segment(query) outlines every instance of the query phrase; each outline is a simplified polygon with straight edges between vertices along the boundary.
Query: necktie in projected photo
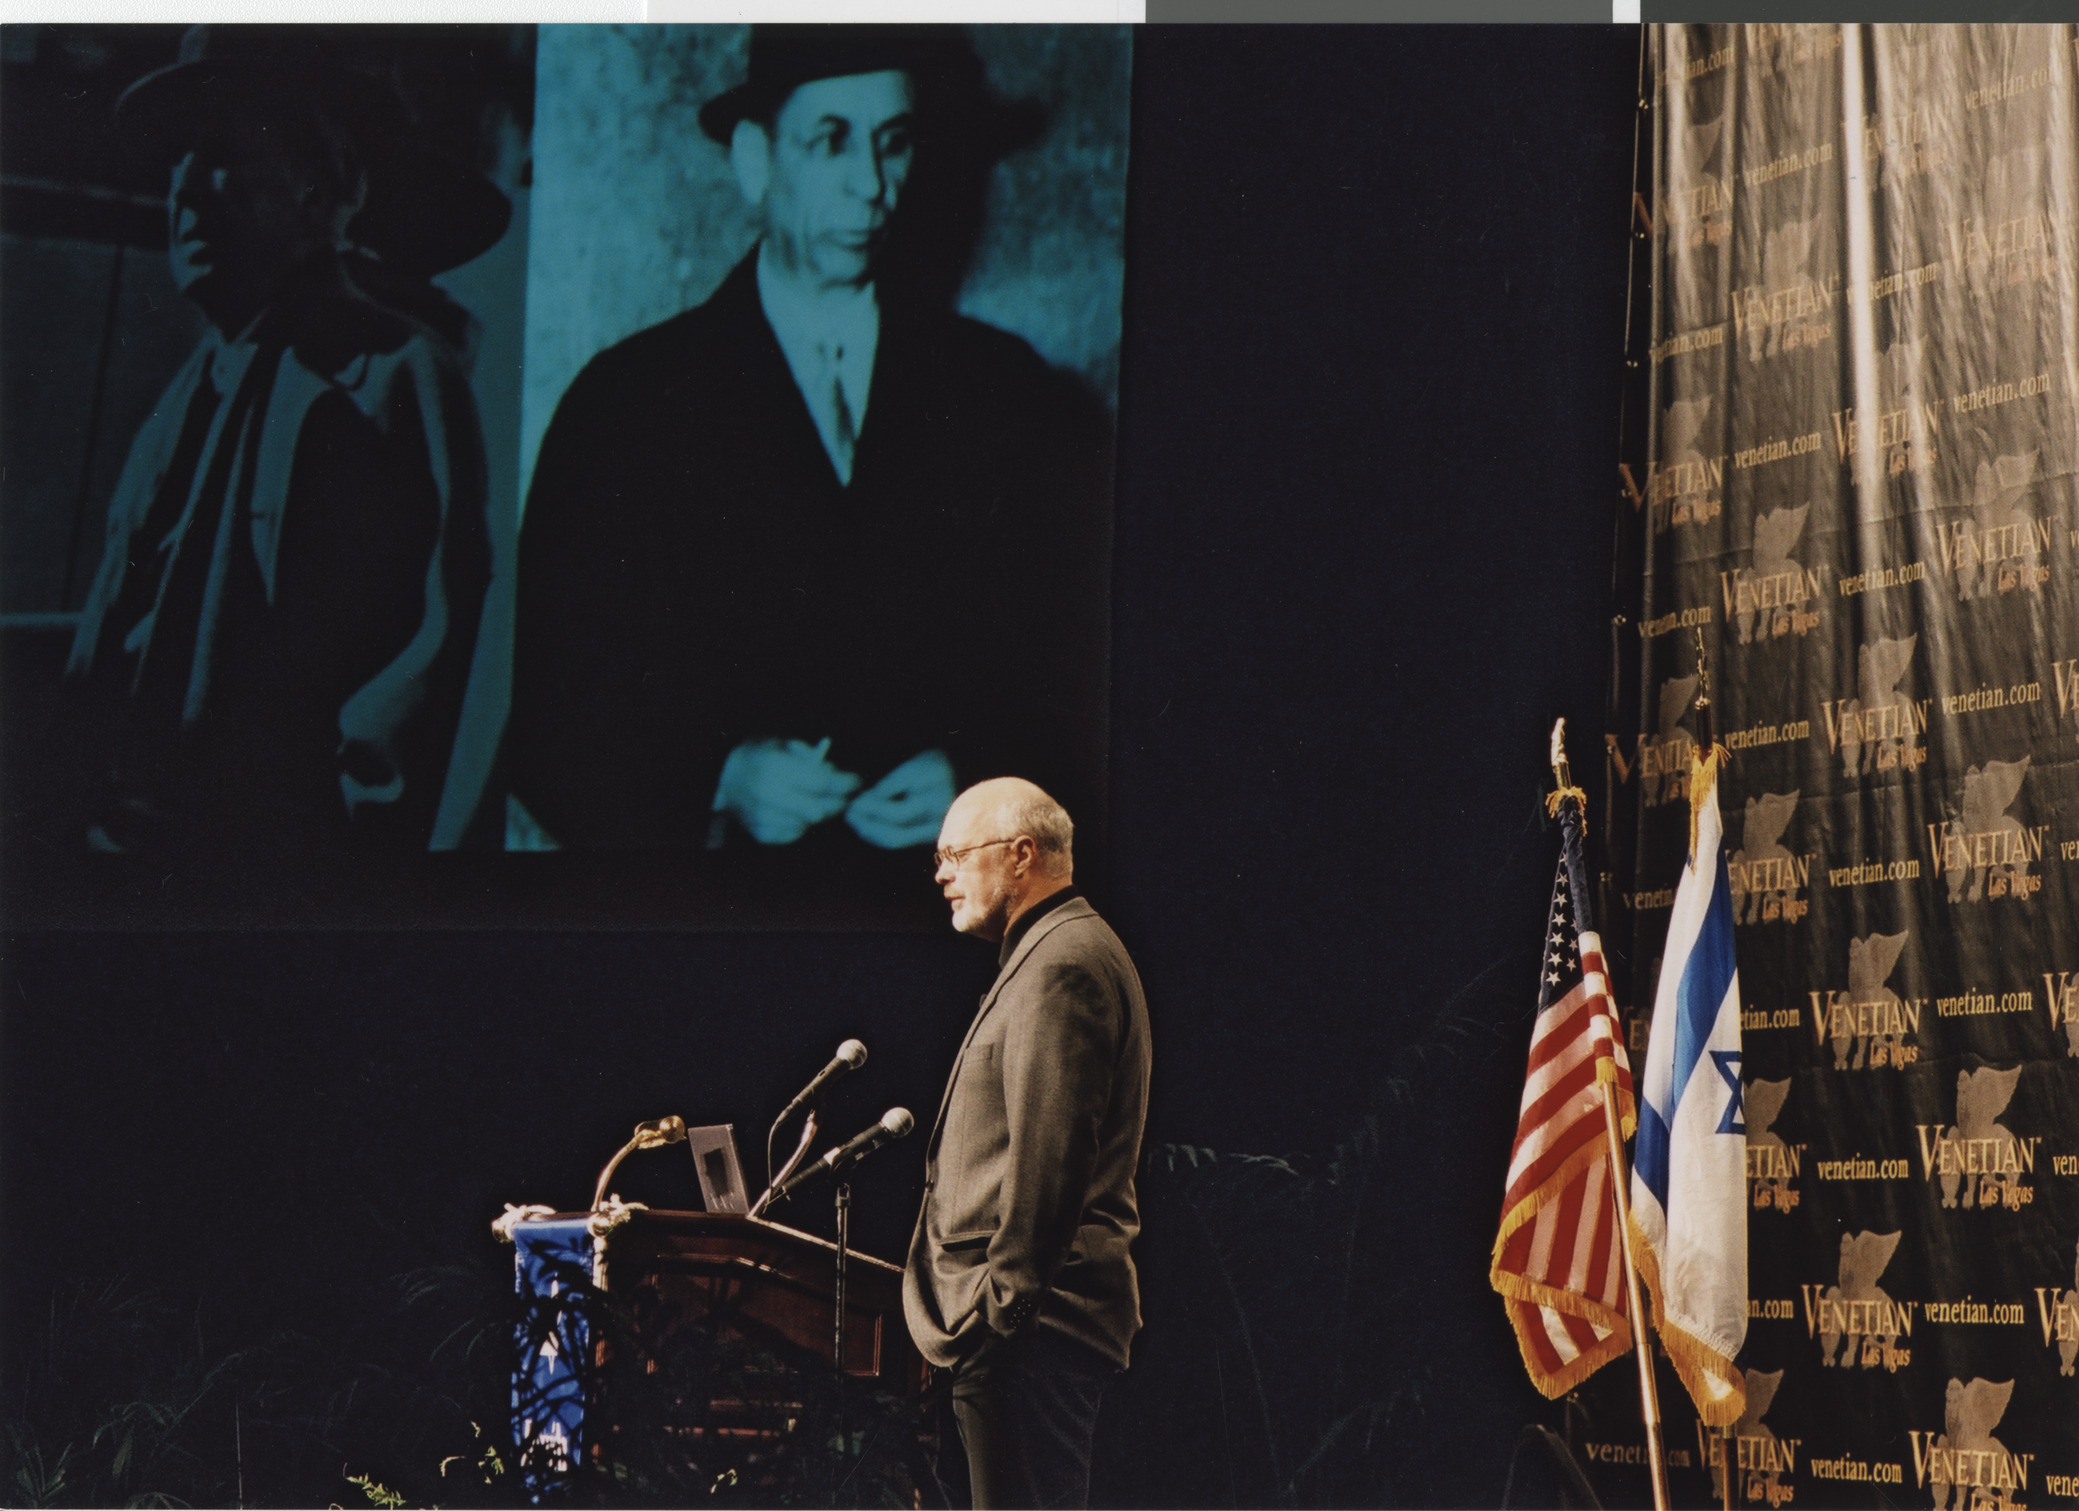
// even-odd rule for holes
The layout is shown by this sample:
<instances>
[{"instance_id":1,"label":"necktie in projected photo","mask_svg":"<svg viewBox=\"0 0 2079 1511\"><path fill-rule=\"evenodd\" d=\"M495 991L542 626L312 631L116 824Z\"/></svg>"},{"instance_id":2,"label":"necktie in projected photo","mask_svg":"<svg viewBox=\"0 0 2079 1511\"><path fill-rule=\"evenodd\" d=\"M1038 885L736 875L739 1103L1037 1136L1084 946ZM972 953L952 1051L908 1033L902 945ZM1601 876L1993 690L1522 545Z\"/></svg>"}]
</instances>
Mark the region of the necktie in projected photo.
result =
<instances>
[{"instance_id":1,"label":"necktie in projected photo","mask_svg":"<svg viewBox=\"0 0 2079 1511\"><path fill-rule=\"evenodd\" d=\"M1592 928L1581 848L1581 823L1576 800L1570 791L1559 798L1563 845L1550 904L1535 1025L1490 1281L1503 1296L1529 1375L1544 1395L1558 1397L1631 1347L1621 1249L1613 1200L1603 1086L1614 1086L1623 1131L1633 1125L1630 1069L1617 1035L1599 938Z\"/></svg>"},{"instance_id":2,"label":"necktie in projected photo","mask_svg":"<svg viewBox=\"0 0 2079 1511\"><path fill-rule=\"evenodd\" d=\"M849 486L852 477L857 435L853 414L846 397L841 372L833 361L831 381L832 422L831 427L831 453L834 466L841 480ZM842 360L841 348L837 359Z\"/></svg>"}]
</instances>

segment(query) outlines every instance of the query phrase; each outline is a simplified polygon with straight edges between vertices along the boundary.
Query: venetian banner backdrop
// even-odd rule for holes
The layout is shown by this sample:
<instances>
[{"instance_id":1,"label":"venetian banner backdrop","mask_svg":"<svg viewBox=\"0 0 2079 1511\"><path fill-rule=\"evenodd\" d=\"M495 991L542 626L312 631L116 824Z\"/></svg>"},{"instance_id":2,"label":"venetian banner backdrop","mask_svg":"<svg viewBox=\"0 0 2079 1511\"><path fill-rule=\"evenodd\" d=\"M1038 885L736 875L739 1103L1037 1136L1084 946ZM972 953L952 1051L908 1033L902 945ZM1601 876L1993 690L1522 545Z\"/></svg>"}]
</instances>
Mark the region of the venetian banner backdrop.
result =
<instances>
[{"instance_id":1,"label":"venetian banner backdrop","mask_svg":"<svg viewBox=\"0 0 2079 1511\"><path fill-rule=\"evenodd\" d=\"M2079 38L2070 27L1659 27L1650 35L1652 200L1637 209L1652 250L1646 470L1628 473L1633 602L1619 703L1637 718L1608 743L1614 832L1609 933L1629 942L1629 1004L1649 1005L1686 837L1699 674L1709 677L1713 736L1732 753L1720 788L1738 933L1749 1198L1748 1408L1736 1431L1736 1501L1757 1504L2006 1506L2079 1504L2079 421L2079 161L2074 161ZM1711 1454L1665 1380L1678 1499L1701 1498ZM1633 1378L1605 1370L1606 1425Z\"/></svg>"}]
</instances>

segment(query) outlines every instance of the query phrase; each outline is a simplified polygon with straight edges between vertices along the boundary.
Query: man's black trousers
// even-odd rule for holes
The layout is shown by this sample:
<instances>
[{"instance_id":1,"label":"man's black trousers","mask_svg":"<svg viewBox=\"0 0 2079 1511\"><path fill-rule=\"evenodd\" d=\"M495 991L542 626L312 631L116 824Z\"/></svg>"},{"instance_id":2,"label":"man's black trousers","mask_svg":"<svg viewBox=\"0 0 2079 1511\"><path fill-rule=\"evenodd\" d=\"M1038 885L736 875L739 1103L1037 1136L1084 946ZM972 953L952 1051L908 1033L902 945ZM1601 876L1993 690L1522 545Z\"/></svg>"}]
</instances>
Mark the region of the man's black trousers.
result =
<instances>
[{"instance_id":1,"label":"man's black trousers","mask_svg":"<svg viewBox=\"0 0 2079 1511\"><path fill-rule=\"evenodd\" d=\"M977 1352L953 1367L951 1406L965 1450L973 1505L979 1511L1007 1508L1087 1508L1094 1428L1102 1392L1118 1366L1086 1345L1045 1327L1031 1326L1009 1339L993 1333Z\"/></svg>"}]
</instances>

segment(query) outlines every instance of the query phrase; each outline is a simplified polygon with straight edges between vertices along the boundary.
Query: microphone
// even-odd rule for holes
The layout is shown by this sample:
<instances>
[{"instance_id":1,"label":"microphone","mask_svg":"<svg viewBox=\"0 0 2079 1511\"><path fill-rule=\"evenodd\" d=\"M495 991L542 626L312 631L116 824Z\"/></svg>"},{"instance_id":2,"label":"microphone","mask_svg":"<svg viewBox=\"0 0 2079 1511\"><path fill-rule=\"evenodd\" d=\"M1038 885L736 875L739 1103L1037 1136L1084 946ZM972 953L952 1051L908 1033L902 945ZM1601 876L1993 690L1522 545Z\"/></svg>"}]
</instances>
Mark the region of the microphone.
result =
<instances>
[{"instance_id":1,"label":"microphone","mask_svg":"<svg viewBox=\"0 0 2079 1511\"><path fill-rule=\"evenodd\" d=\"M776 1197L787 1197L796 1189L817 1179L846 1169L886 1142L907 1136L915 1126L914 1118L907 1109L896 1107L885 1113L879 1121L842 1146L829 1150L813 1164L795 1174L777 1188Z\"/></svg>"},{"instance_id":2,"label":"microphone","mask_svg":"<svg viewBox=\"0 0 2079 1511\"><path fill-rule=\"evenodd\" d=\"M864 1064L867 1058L867 1050L862 1042L854 1038L843 1042L830 1062L825 1065L799 1094L793 1098L775 1121L775 1128L798 1110L817 1101L826 1087L834 1080Z\"/></svg>"}]
</instances>

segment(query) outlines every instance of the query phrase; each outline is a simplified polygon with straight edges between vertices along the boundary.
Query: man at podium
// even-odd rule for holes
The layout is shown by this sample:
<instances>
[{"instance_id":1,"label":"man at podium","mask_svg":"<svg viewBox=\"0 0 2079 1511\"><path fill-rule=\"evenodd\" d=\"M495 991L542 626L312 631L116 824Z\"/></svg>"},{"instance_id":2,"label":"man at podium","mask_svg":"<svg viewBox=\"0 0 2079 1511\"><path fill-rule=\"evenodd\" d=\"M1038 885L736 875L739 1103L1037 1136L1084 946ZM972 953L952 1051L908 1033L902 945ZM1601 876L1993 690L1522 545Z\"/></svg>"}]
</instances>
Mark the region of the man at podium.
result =
<instances>
[{"instance_id":1,"label":"man at podium","mask_svg":"<svg viewBox=\"0 0 2079 1511\"><path fill-rule=\"evenodd\" d=\"M904 1309L913 1338L929 1363L952 1371L952 1400L977 1507L1087 1506L1092 1438L1100 1397L1108 1378L1125 1368L1141 1319L1131 1243L1140 1228L1134 1186L1149 1086L1150 1034L1142 984L1120 940L1072 885L1072 823L1062 807L1033 783L1004 777L970 787L947 810L934 859L955 929L999 944L999 972L959 1052L926 1152L926 1190L904 1277Z\"/></svg>"}]
</instances>

